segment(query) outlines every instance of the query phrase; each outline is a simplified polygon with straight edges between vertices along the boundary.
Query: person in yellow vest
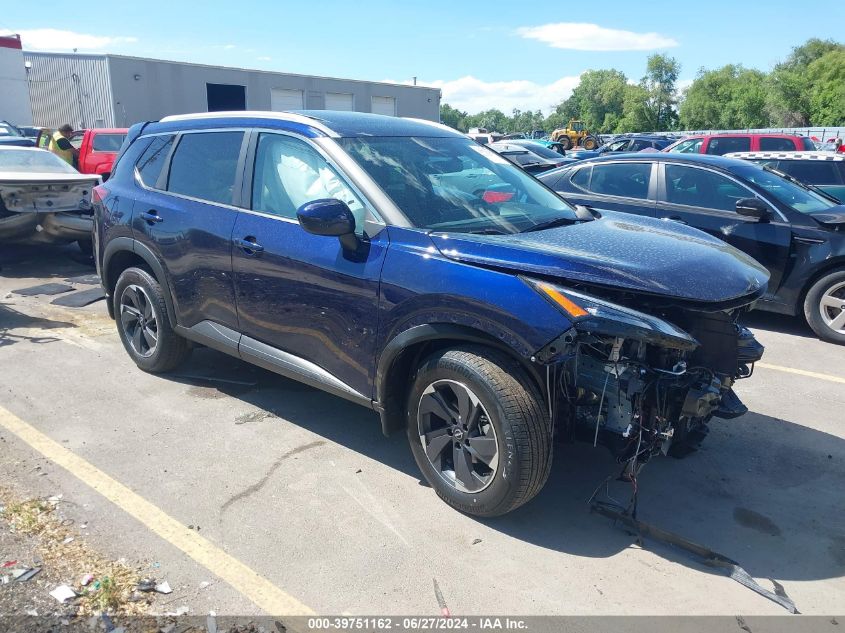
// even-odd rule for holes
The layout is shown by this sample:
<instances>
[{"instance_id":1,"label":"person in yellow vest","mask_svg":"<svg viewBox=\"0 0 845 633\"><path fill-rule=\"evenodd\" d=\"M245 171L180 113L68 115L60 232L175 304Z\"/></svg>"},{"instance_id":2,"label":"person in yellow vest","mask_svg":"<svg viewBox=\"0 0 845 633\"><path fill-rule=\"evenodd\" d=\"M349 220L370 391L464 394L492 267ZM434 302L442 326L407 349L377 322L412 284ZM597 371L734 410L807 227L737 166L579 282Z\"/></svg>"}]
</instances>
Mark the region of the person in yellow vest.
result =
<instances>
[{"instance_id":1,"label":"person in yellow vest","mask_svg":"<svg viewBox=\"0 0 845 633\"><path fill-rule=\"evenodd\" d=\"M49 151L55 154L70 164L74 165L79 152L70 142L73 132L72 125L65 124L52 134L48 147Z\"/></svg>"}]
</instances>

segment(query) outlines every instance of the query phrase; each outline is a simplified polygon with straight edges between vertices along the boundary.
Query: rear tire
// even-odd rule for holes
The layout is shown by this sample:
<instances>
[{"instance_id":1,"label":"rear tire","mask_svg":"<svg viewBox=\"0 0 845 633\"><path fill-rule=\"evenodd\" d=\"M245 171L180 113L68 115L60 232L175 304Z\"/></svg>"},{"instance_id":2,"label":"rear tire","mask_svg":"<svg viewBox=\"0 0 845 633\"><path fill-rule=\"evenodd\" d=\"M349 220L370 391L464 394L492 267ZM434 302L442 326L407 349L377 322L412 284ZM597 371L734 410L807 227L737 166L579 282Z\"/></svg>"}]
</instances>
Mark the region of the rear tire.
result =
<instances>
[{"instance_id":1,"label":"rear tire","mask_svg":"<svg viewBox=\"0 0 845 633\"><path fill-rule=\"evenodd\" d=\"M571 140L568 136L564 135L559 138L558 141L561 145L564 151L566 151L572 148L572 144Z\"/></svg>"},{"instance_id":2,"label":"rear tire","mask_svg":"<svg viewBox=\"0 0 845 633\"><path fill-rule=\"evenodd\" d=\"M191 351L187 341L175 333L170 322L162 289L156 279L146 271L138 268L128 268L118 278L113 297L114 314L119 336L127 352L138 367L146 372L159 373L172 370L186 360Z\"/></svg>"},{"instance_id":3,"label":"rear tire","mask_svg":"<svg viewBox=\"0 0 845 633\"><path fill-rule=\"evenodd\" d=\"M596 138L591 136L587 136L582 141L582 147L586 150L591 150L589 151L595 150L598 146L598 142Z\"/></svg>"},{"instance_id":4,"label":"rear tire","mask_svg":"<svg viewBox=\"0 0 845 633\"><path fill-rule=\"evenodd\" d=\"M821 339L832 343L845 344L845 270L839 270L829 274L818 280L807 292L804 303L804 312L807 322L813 330Z\"/></svg>"},{"instance_id":5,"label":"rear tire","mask_svg":"<svg viewBox=\"0 0 845 633\"><path fill-rule=\"evenodd\" d=\"M529 501L541 490L549 475L552 459L552 446L548 414L541 396L521 366L503 353L483 347L468 346L435 353L424 361L419 368L407 404L407 434L414 457L426 480L447 504L467 514L489 517L505 514Z\"/></svg>"}]
</instances>

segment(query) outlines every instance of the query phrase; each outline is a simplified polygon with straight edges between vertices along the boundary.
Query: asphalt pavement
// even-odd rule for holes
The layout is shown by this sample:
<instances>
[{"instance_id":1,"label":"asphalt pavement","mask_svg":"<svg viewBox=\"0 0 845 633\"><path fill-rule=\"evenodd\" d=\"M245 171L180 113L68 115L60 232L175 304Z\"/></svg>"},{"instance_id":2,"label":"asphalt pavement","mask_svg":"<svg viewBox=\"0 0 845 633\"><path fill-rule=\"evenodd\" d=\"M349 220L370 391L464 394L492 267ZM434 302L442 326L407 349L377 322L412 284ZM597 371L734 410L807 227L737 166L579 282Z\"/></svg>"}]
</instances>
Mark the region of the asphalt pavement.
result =
<instances>
[{"instance_id":1,"label":"asphalt pavement","mask_svg":"<svg viewBox=\"0 0 845 633\"><path fill-rule=\"evenodd\" d=\"M21 296L13 291L46 283L62 283L93 271L72 248L1 248L0 259L0 408L0 484L30 496L63 494L86 539L108 554L151 564L174 588L174 600L189 605L191 613L258 614L272 605L293 605L322 614L440 614L434 580L452 614L783 614L784 609L677 549L647 541L640 547L635 536L590 511L587 502L596 487L618 468L605 450L583 445L558 445L548 485L531 503L505 517L480 521L446 507L420 478L403 434L384 439L375 413L208 349L197 349L186 365L170 375L147 375L136 368L122 348L102 300L78 309L51 304L56 295ZM659 458L648 464L639 477L639 518L701 544L737 561L766 588L776 579L805 615L841 612L845 596L845 348L821 342L796 319L754 313L747 320L766 350L762 365L736 389L751 411L735 421L715 420L703 448L685 459ZM628 488L615 484L610 493L623 498ZM94 287L71 281L74 292Z\"/></svg>"}]
</instances>

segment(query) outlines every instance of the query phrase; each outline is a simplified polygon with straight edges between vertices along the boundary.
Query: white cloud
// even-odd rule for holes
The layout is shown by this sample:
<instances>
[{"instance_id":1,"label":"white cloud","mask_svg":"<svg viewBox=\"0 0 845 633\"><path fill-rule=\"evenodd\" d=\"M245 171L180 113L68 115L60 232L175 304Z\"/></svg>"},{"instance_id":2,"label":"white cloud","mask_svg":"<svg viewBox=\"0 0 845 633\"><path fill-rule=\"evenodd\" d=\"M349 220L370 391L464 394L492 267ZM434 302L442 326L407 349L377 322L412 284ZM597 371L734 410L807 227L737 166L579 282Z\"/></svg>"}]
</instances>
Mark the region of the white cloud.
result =
<instances>
[{"instance_id":1,"label":"white cloud","mask_svg":"<svg viewBox=\"0 0 845 633\"><path fill-rule=\"evenodd\" d=\"M259 61L271 61L272 59L271 57L267 56L262 56L255 58Z\"/></svg>"},{"instance_id":2,"label":"white cloud","mask_svg":"<svg viewBox=\"0 0 845 633\"><path fill-rule=\"evenodd\" d=\"M694 79L681 79L676 82L676 90L678 94L681 94L694 83Z\"/></svg>"},{"instance_id":3,"label":"white cloud","mask_svg":"<svg viewBox=\"0 0 845 633\"><path fill-rule=\"evenodd\" d=\"M222 47L225 50L232 50L236 48L236 45L232 44L227 44Z\"/></svg>"},{"instance_id":4,"label":"white cloud","mask_svg":"<svg viewBox=\"0 0 845 633\"><path fill-rule=\"evenodd\" d=\"M559 103L568 97L580 80L579 75L563 77L549 84L539 84L528 80L497 81L487 82L469 75L453 80L419 81L418 85L440 88L442 92L442 101L456 108L472 114L493 108L498 109L509 115L514 108L526 111L542 110L546 115ZM400 82L409 85L411 81ZM398 83L390 80L384 80L391 83Z\"/></svg>"},{"instance_id":5,"label":"white cloud","mask_svg":"<svg viewBox=\"0 0 845 633\"><path fill-rule=\"evenodd\" d=\"M46 28L42 29L21 30L16 32L20 34L23 48L27 50L40 50L59 51L76 49L81 50L102 50L118 44L133 43L139 41L134 37L108 36L101 36L56 29Z\"/></svg>"},{"instance_id":6,"label":"white cloud","mask_svg":"<svg viewBox=\"0 0 845 633\"><path fill-rule=\"evenodd\" d=\"M524 38L537 40L545 43L554 48L587 51L607 51L650 50L678 46L678 42L674 39L655 32L639 33L630 31L606 28L590 23L577 23L561 22L517 29L517 34Z\"/></svg>"}]
</instances>

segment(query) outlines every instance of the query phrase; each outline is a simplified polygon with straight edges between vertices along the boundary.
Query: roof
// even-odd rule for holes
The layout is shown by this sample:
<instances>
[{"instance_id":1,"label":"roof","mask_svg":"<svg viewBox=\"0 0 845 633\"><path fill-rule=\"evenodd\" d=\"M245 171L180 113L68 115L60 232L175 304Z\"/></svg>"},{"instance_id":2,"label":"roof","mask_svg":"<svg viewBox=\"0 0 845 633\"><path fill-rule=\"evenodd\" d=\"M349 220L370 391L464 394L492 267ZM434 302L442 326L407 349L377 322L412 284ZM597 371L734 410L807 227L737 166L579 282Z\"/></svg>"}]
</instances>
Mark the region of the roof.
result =
<instances>
[{"instance_id":1,"label":"roof","mask_svg":"<svg viewBox=\"0 0 845 633\"><path fill-rule=\"evenodd\" d=\"M803 152L794 151L790 152L736 152L725 154L725 157L752 160L750 159L763 160L797 160L820 161L845 161L845 154L840 154L829 152Z\"/></svg>"},{"instance_id":2,"label":"roof","mask_svg":"<svg viewBox=\"0 0 845 633\"><path fill-rule=\"evenodd\" d=\"M738 132L732 132L728 133L692 133L679 140L686 140L691 138L708 137L756 137L779 138L802 138L803 136L799 134L793 134L773 132L750 132L746 133Z\"/></svg>"},{"instance_id":3,"label":"roof","mask_svg":"<svg viewBox=\"0 0 845 633\"><path fill-rule=\"evenodd\" d=\"M626 153L612 153L593 158L588 158L578 163L581 164L616 161L645 161L676 162L695 164L700 164L727 169L741 163L738 159L728 158L719 155L699 154L693 153L685 154L673 152L640 152Z\"/></svg>"},{"instance_id":4,"label":"roof","mask_svg":"<svg viewBox=\"0 0 845 633\"><path fill-rule=\"evenodd\" d=\"M321 110L304 110L287 112L253 111L221 112L210 112L167 116L160 121L149 125L144 131L148 133L203 128L213 125L221 127L268 127L294 131L310 137L326 136L335 138L344 137L388 136L464 137L460 133L440 124L418 119L402 118L368 113Z\"/></svg>"}]
</instances>

